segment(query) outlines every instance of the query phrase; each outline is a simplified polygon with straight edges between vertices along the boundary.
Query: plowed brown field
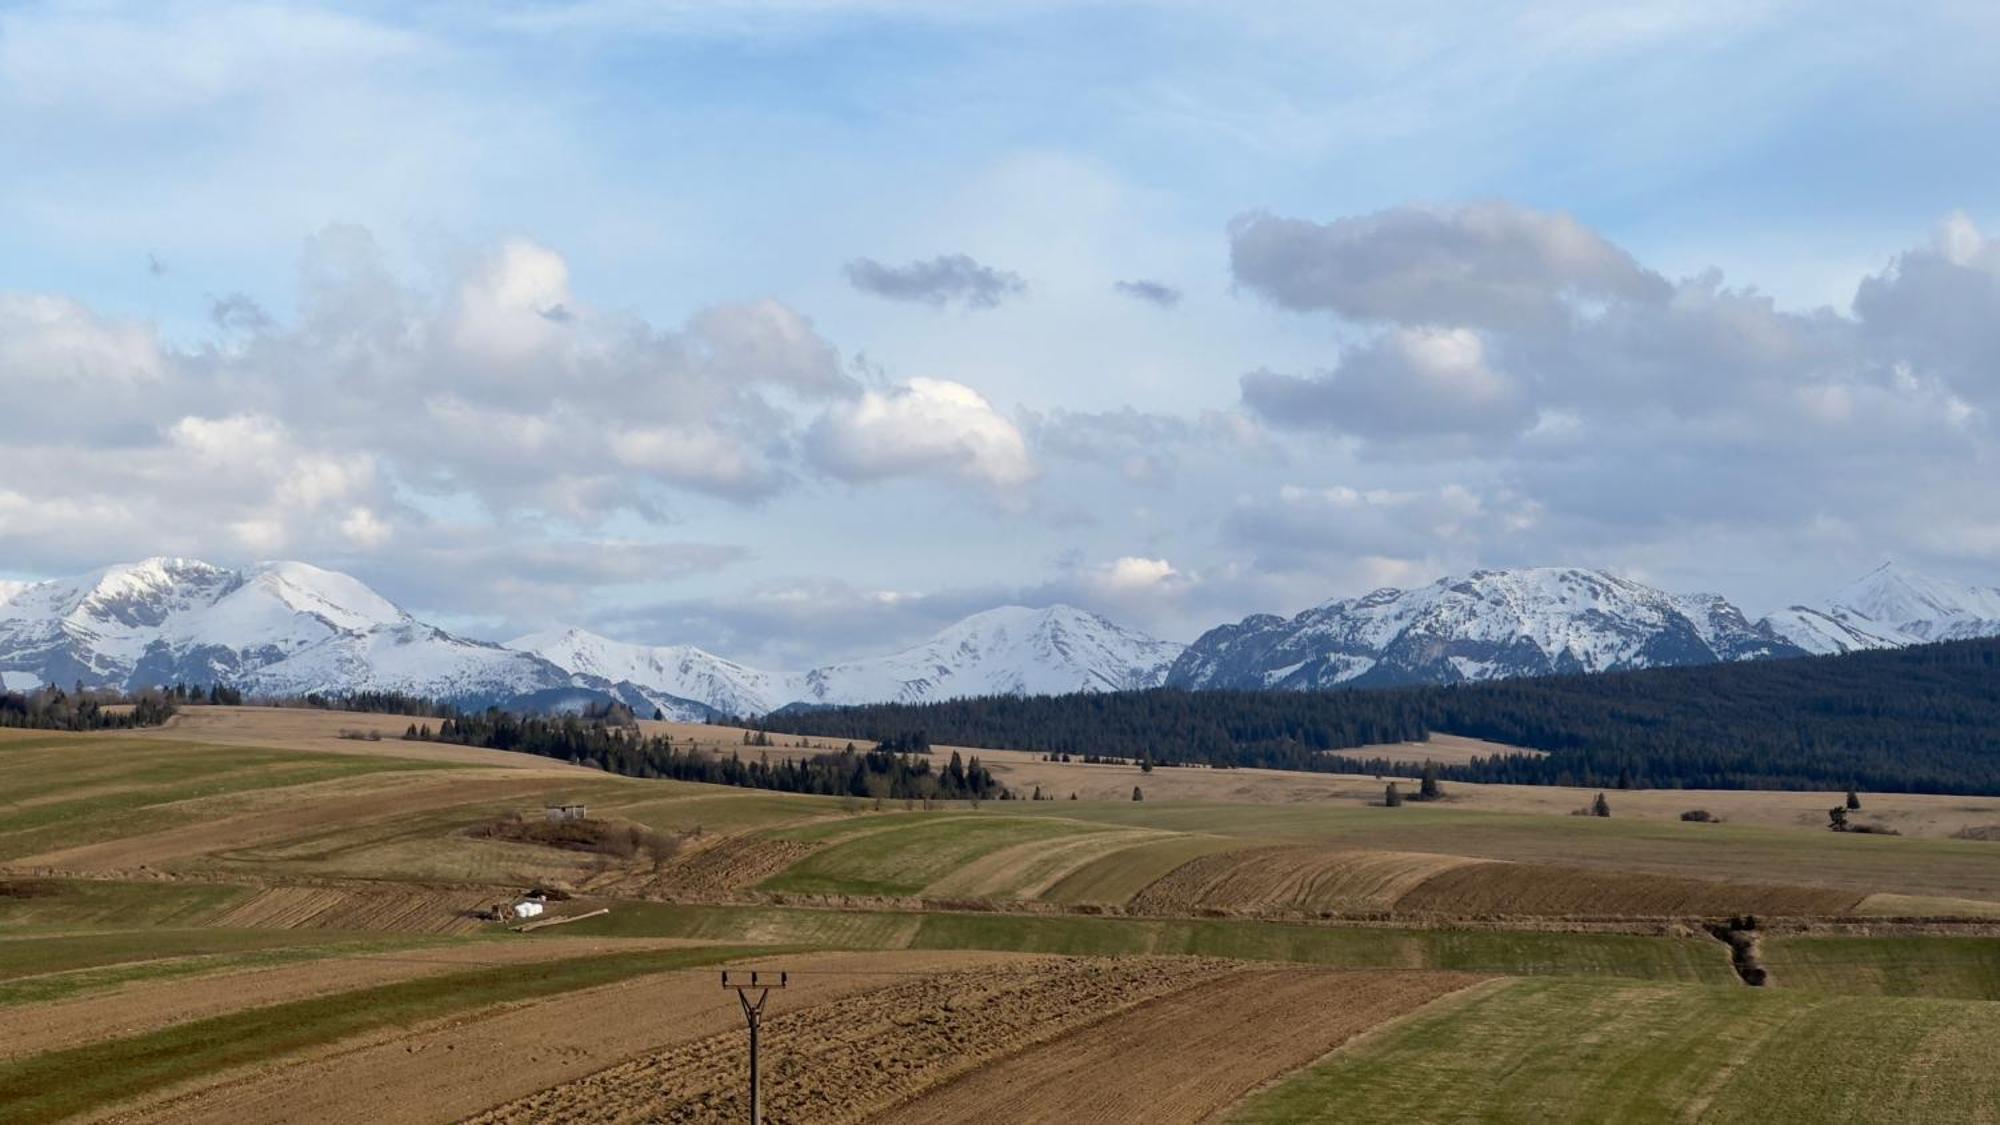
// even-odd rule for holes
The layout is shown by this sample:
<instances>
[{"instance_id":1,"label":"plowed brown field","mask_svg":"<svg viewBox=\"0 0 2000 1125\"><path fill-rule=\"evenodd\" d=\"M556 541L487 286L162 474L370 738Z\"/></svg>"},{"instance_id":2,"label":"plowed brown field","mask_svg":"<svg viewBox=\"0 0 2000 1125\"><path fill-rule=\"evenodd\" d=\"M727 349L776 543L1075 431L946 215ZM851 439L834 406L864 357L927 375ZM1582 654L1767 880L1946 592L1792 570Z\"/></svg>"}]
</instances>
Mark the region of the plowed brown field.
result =
<instances>
[{"instance_id":1,"label":"plowed brown field","mask_svg":"<svg viewBox=\"0 0 2000 1125\"><path fill-rule=\"evenodd\" d=\"M853 1123L1005 1055L1229 973L1228 963L1194 959L1046 959L1017 968L945 973L908 979L833 1004L777 1012L765 1023L765 1120L772 1123ZM658 1055L635 1060L499 1108L476 1119L484 1125L506 1122L725 1122L748 1117L742 1076L748 1061L745 1035L734 1030Z\"/></svg>"},{"instance_id":2,"label":"plowed brown field","mask_svg":"<svg viewBox=\"0 0 2000 1125\"><path fill-rule=\"evenodd\" d=\"M1246 970L1164 997L977 1070L870 1120L872 1125L918 1125L1004 1121L1016 1125L1066 1125L1144 1121L1151 1125L1201 1122L1263 1082L1305 1066L1359 1034L1481 979L1454 973Z\"/></svg>"},{"instance_id":3,"label":"plowed brown field","mask_svg":"<svg viewBox=\"0 0 2000 1125\"><path fill-rule=\"evenodd\" d=\"M725 838L711 846L676 858L658 876L642 881L647 890L680 899L697 900L725 898L769 878L815 850L819 845L798 841L747 836Z\"/></svg>"},{"instance_id":4,"label":"plowed brown field","mask_svg":"<svg viewBox=\"0 0 2000 1125\"><path fill-rule=\"evenodd\" d=\"M1252 913L1300 910L1388 911L1394 909L1403 896L1440 873L1479 862L1465 857L1424 853L1335 849L1311 846L1250 849L1201 857L1183 865L1143 889L1130 903L1133 910L1150 913L1182 913L1217 909Z\"/></svg>"},{"instance_id":5,"label":"plowed brown field","mask_svg":"<svg viewBox=\"0 0 2000 1125\"><path fill-rule=\"evenodd\" d=\"M1430 877L1396 901L1397 911L1451 915L1553 915L1579 917L1659 915L1710 916L1737 914L1790 915L1822 915L1850 913L1863 896L1856 891L1798 885L1719 882L1669 876L1614 872L1541 864L1485 862L1454 867Z\"/></svg>"},{"instance_id":6,"label":"plowed brown field","mask_svg":"<svg viewBox=\"0 0 2000 1125\"><path fill-rule=\"evenodd\" d=\"M120 1122L228 1122L232 1125L310 1121L318 1124L453 1121L599 1071L630 1058L732 1031L742 1039L742 1017L734 995L719 988L715 970L688 970L658 974L536 1002L362 1037L281 1064L213 1076L200 1087L99 1118ZM974 968L1003 969L1032 959L1017 955L969 953L793 955L782 960L787 967L805 971L772 1006L773 1012L843 999L902 979L882 972L947 973Z\"/></svg>"}]
</instances>

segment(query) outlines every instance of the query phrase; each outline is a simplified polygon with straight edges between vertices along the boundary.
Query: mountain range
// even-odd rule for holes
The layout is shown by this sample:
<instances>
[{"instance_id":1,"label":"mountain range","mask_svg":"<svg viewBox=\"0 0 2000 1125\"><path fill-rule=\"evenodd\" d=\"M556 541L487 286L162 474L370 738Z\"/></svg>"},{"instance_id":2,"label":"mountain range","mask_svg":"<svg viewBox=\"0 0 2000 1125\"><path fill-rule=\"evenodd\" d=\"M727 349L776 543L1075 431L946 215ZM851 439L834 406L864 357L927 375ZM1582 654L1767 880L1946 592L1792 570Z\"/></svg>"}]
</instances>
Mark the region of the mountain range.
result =
<instances>
[{"instance_id":1,"label":"mountain range","mask_svg":"<svg viewBox=\"0 0 2000 1125\"><path fill-rule=\"evenodd\" d=\"M255 695L395 691L470 704L556 709L608 697L679 720L758 715L785 708L989 695L1113 691L1166 685L1198 689L1292 689L1450 682L1788 657L2000 634L2000 589L1962 586L1886 564L1816 606L1795 605L1753 622L1719 595L1675 595L1606 572L1573 568L1490 570L1323 603L1295 616L1256 615L1209 630L1188 646L1155 639L1073 606L1001 607L970 616L909 649L795 672L753 668L688 645L648 646L620 642L577 628L555 628L501 644L465 638L419 620L352 577L299 562L273 562L238 571L191 559L155 558L65 579L0 585L0 684L15 691L45 683L133 689L175 682L229 684Z\"/></svg>"}]
</instances>

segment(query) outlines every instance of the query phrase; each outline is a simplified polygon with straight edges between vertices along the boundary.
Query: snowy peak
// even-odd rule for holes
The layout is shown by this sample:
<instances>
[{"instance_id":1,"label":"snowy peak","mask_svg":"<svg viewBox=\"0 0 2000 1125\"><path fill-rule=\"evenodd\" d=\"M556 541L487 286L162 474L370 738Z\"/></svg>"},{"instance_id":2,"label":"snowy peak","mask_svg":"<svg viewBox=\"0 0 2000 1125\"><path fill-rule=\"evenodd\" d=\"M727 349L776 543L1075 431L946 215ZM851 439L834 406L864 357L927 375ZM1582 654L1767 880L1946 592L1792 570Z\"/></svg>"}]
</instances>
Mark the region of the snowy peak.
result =
<instances>
[{"instance_id":1,"label":"snowy peak","mask_svg":"<svg viewBox=\"0 0 2000 1125\"><path fill-rule=\"evenodd\" d=\"M644 701L672 717L694 719L712 715L759 715L777 709L795 698L791 677L742 665L691 646L649 646L619 642L576 627L560 627L516 638L506 647L534 654L576 676L613 685L632 685Z\"/></svg>"},{"instance_id":2,"label":"snowy peak","mask_svg":"<svg viewBox=\"0 0 2000 1125\"><path fill-rule=\"evenodd\" d=\"M832 665L808 672L803 679L806 701L827 704L878 701L914 702L984 695L1043 694L1134 689L1159 685L1183 646L1157 640L1115 624L1098 615L1065 604L1038 609L1019 606L1000 607L969 616L918 645L887 656Z\"/></svg>"},{"instance_id":3,"label":"snowy peak","mask_svg":"<svg viewBox=\"0 0 2000 1125\"><path fill-rule=\"evenodd\" d=\"M109 567L82 576L25 585L0 604L0 672L15 680L135 689L173 682L229 683L255 693L282 695L383 689L453 699L497 699L567 685L565 674L534 657L451 635L421 623L352 577L298 562L271 562L240 572L189 559L159 558Z\"/></svg>"},{"instance_id":4,"label":"snowy peak","mask_svg":"<svg viewBox=\"0 0 2000 1125\"><path fill-rule=\"evenodd\" d=\"M2000 622L2000 589L1973 586L1932 577L1888 562L1832 596L1832 608L1925 641L1989 635Z\"/></svg>"},{"instance_id":5,"label":"snowy peak","mask_svg":"<svg viewBox=\"0 0 2000 1125\"><path fill-rule=\"evenodd\" d=\"M1751 626L1734 606L1714 595L1674 595L1604 571L1550 567L1476 571L1411 590L1383 589L1355 599L1328 601L1289 620L1260 616L1204 634L1177 662L1167 682L1194 688L1321 688L1344 684L1377 685L1456 682L1553 673L1590 672L1798 654L1798 650L1760 626Z\"/></svg>"},{"instance_id":6,"label":"snowy peak","mask_svg":"<svg viewBox=\"0 0 2000 1125\"><path fill-rule=\"evenodd\" d=\"M2000 590L1935 578L1893 563L1886 563L1827 598L1825 608L1794 606L1766 618L1771 629L1812 653L1835 653L1929 642L2000 635Z\"/></svg>"}]
</instances>

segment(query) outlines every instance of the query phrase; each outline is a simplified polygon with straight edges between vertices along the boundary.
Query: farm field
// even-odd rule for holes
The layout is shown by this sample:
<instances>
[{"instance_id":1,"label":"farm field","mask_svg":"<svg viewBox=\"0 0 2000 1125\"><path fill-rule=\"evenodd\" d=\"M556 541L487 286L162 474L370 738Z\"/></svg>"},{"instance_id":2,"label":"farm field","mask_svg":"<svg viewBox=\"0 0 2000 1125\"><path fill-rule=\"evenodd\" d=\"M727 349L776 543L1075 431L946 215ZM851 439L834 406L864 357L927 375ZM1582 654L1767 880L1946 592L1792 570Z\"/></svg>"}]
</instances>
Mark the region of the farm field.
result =
<instances>
[{"instance_id":1,"label":"farm field","mask_svg":"<svg viewBox=\"0 0 2000 1125\"><path fill-rule=\"evenodd\" d=\"M937 804L784 794L612 776L546 759L401 741L403 717L194 707L169 729L108 735L0 732L0 1012L0 1100L10 1121L730 1121L742 1117L743 1017L715 975L725 964L791 971L765 1023L767 1121L1350 1120L1995 1120L2000 1077L1973 1062L2000 1026L2000 843L1931 834L1840 836L1788 820L1795 794L1730 794L1745 810L1766 799L1779 811L1699 824L1623 814L1642 801L1684 803L1688 794L1614 793L1610 820L1498 807L1457 785L1440 805L1380 808L1375 780L1304 777L1291 800L1170 799L1149 774L1144 799L1019 801ZM554 926L520 933L484 915L532 887L547 889ZM579 836L533 830L556 804L587 806ZM1767 985L1750 988L1727 936L1752 951ZM688 733L729 746L730 727ZM1940 1066L1961 1080L1924 1082Z\"/></svg>"}]
</instances>

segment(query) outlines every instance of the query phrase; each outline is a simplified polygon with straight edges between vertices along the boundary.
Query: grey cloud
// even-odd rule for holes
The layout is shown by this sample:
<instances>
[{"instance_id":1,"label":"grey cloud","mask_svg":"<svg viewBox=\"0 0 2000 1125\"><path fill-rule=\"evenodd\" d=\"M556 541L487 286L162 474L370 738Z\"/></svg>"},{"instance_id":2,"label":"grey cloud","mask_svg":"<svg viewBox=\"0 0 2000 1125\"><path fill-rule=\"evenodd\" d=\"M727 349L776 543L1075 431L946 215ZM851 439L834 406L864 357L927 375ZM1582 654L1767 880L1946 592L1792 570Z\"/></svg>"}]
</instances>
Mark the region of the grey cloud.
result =
<instances>
[{"instance_id":1,"label":"grey cloud","mask_svg":"<svg viewBox=\"0 0 2000 1125\"><path fill-rule=\"evenodd\" d=\"M1120 280L1113 285L1116 291L1126 296L1165 308L1177 306L1184 295L1179 289L1157 281L1142 279L1132 280Z\"/></svg>"},{"instance_id":2,"label":"grey cloud","mask_svg":"<svg viewBox=\"0 0 2000 1125\"><path fill-rule=\"evenodd\" d=\"M1466 330L1432 331L1395 330L1347 352L1335 370L1306 378L1260 370L1242 377L1241 386L1244 404L1271 424L1280 428L1329 430L1384 443L1436 435L1497 437L1518 434L1533 423L1534 411L1521 384L1491 367L1479 336Z\"/></svg>"},{"instance_id":3,"label":"grey cloud","mask_svg":"<svg viewBox=\"0 0 2000 1125\"><path fill-rule=\"evenodd\" d=\"M1665 300L1671 289L1662 277L1640 267L1630 255L1567 216L1543 213L1505 203L1485 203L1444 210L1402 207L1322 224L1252 211L1230 223L1231 265L1236 282L1285 308L1301 311L1329 311L1352 320L1424 325L1524 328L1562 322L1573 300Z\"/></svg>"},{"instance_id":4,"label":"grey cloud","mask_svg":"<svg viewBox=\"0 0 2000 1125\"><path fill-rule=\"evenodd\" d=\"M969 309L989 309L1025 292L1026 284L1018 274L983 265L966 254L948 254L898 267L889 266L865 257L849 261L843 268L850 283L862 291L893 300L922 303L940 307L955 303Z\"/></svg>"},{"instance_id":5,"label":"grey cloud","mask_svg":"<svg viewBox=\"0 0 2000 1125\"><path fill-rule=\"evenodd\" d=\"M210 305L209 319L217 328L229 333L258 333L270 328L274 322L268 313L256 302L245 294L233 293L213 300Z\"/></svg>"}]
</instances>

